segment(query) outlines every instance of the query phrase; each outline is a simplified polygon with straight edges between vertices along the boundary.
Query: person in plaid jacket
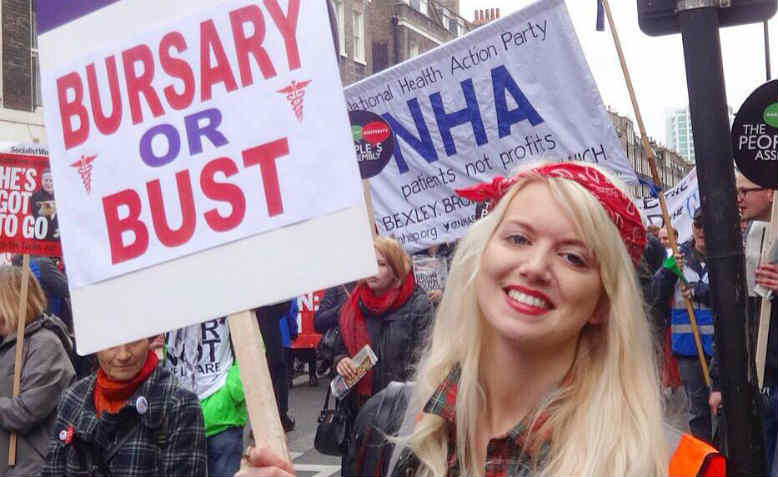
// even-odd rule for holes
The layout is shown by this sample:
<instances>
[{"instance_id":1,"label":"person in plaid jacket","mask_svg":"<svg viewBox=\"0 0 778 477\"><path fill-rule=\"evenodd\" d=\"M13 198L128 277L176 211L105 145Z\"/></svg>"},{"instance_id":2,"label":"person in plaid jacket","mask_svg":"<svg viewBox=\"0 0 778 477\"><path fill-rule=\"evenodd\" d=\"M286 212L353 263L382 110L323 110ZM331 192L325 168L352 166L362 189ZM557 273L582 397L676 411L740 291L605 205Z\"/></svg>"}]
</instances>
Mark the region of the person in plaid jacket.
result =
<instances>
[{"instance_id":1,"label":"person in plaid jacket","mask_svg":"<svg viewBox=\"0 0 778 477\"><path fill-rule=\"evenodd\" d=\"M169 371L158 364L157 355L149 349L150 339L144 339L98 352L97 357L100 366L96 373L77 382L63 393L58 406L55 429L49 444L43 476L207 476L207 455L204 423L199 401L194 393L179 387Z\"/></svg>"}]
</instances>

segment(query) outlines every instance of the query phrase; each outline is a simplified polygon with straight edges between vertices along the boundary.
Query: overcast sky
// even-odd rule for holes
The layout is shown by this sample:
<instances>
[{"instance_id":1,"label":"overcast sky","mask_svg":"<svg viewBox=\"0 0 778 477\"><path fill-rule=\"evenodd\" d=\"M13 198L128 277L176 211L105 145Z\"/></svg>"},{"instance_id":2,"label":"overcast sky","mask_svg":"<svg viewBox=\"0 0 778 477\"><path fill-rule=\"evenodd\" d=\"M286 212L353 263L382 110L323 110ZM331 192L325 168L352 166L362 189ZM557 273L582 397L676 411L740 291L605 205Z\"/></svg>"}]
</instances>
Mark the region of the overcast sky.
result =
<instances>
[{"instance_id":1,"label":"overcast sky","mask_svg":"<svg viewBox=\"0 0 778 477\"><path fill-rule=\"evenodd\" d=\"M653 38L642 33L638 26L636 0L610 0L610 5L622 44L648 135L666 143L664 123L665 109L688 105L688 100L681 34ZM596 0L567 0L567 7L604 103L620 113L635 119L613 41L605 20L606 32L595 31L596 15ZM766 81L763 25L759 23L721 29L721 41L727 100L735 113L751 92ZM533 2L532 0L460 0L460 14L472 22L474 9L499 7L503 17ZM778 72L778 14L769 21L770 48L772 79Z\"/></svg>"}]
</instances>

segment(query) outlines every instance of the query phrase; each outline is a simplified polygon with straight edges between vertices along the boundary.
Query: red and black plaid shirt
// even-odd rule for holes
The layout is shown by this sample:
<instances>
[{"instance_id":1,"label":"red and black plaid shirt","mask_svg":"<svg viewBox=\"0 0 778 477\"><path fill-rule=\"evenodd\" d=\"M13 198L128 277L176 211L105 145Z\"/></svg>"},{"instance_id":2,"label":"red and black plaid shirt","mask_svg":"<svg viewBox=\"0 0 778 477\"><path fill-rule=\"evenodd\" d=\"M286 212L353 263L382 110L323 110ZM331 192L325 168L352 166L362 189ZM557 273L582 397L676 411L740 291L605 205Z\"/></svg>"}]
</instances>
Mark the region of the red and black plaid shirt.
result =
<instances>
[{"instance_id":1,"label":"red and black plaid shirt","mask_svg":"<svg viewBox=\"0 0 778 477\"><path fill-rule=\"evenodd\" d=\"M485 473L487 477L515 476L526 476L531 475L534 463L528 449L524 449L529 423L531 416L523 419L506 434L490 440L487 447ZM455 408L458 385L461 370L457 365L449 374L424 407L424 412L442 417L448 424L449 441L448 468L446 475L451 476L457 476L462 474L456 453L456 439ZM549 443L542 444L539 453L540 460L548 452Z\"/></svg>"}]
</instances>

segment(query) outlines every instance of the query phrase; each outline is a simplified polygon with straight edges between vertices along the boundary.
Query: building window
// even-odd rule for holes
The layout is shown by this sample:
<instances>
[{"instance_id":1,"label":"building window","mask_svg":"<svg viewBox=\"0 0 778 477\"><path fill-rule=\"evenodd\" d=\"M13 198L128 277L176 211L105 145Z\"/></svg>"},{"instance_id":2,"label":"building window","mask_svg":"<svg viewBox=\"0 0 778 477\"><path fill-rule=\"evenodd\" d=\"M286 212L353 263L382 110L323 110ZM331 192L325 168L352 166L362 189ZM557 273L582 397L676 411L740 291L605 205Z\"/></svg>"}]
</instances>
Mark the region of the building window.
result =
<instances>
[{"instance_id":1,"label":"building window","mask_svg":"<svg viewBox=\"0 0 778 477\"><path fill-rule=\"evenodd\" d=\"M448 19L449 23L449 30L454 36L458 36L458 23L456 19L457 18L450 18Z\"/></svg>"},{"instance_id":2,"label":"building window","mask_svg":"<svg viewBox=\"0 0 778 477\"><path fill-rule=\"evenodd\" d=\"M345 19L344 0L334 0L336 19L337 23L338 35L338 46L339 54L346 57L345 44Z\"/></svg>"},{"instance_id":3,"label":"building window","mask_svg":"<svg viewBox=\"0 0 778 477\"><path fill-rule=\"evenodd\" d=\"M353 60L365 63L364 30L364 17L363 12L353 11Z\"/></svg>"},{"instance_id":4,"label":"building window","mask_svg":"<svg viewBox=\"0 0 778 477\"><path fill-rule=\"evenodd\" d=\"M411 7L425 15L428 15L428 0L406 0L410 5Z\"/></svg>"},{"instance_id":5,"label":"building window","mask_svg":"<svg viewBox=\"0 0 778 477\"><path fill-rule=\"evenodd\" d=\"M409 40L409 51L408 58L412 58L418 56L420 52L420 48L418 42L417 42L413 40Z\"/></svg>"}]
</instances>

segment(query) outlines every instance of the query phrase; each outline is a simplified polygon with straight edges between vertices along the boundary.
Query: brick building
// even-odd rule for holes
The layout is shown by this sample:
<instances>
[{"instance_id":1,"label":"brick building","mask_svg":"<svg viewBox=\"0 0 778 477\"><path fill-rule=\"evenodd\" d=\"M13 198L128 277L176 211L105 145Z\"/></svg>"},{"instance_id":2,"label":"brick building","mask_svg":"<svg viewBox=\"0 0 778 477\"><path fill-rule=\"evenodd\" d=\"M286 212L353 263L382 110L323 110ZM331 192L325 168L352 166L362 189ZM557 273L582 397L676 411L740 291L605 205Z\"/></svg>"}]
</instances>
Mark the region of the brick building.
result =
<instances>
[{"instance_id":1,"label":"brick building","mask_svg":"<svg viewBox=\"0 0 778 477\"><path fill-rule=\"evenodd\" d=\"M486 24L492 21L500 18L500 8L492 8L490 9L476 9L474 12L473 26L476 27Z\"/></svg>"},{"instance_id":2,"label":"brick building","mask_svg":"<svg viewBox=\"0 0 778 477\"><path fill-rule=\"evenodd\" d=\"M337 20L338 32L339 67L342 81L345 86L463 35L472 29L472 24L459 15L459 0L330 0Z\"/></svg>"},{"instance_id":3,"label":"brick building","mask_svg":"<svg viewBox=\"0 0 778 477\"><path fill-rule=\"evenodd\" d=\"M625 151L627 157L633 169L640 179L648 183L653 183L649 162L642 145L642 140L634 127L632 120L617 113L609 110L609 115ZM695 165L687 161L678 153L658 143L651 137L648 144L652 149L659 177L664 189L674 187ZM643 183L633 187L632 193L636 197L650 197L650 191L648 186Z\"/></svg>"},{"instance_id":4,"label":"brick building","mask_svg":"<svg viewBox=\"0 0 778 477\"><path fill-rule=\"evenodd\" d=\"M35 142L46 142L40 92L37 55L37 35L35 29L34 0L0 0L0 93L0 141Z\"/></svg>"}]
</instances>

